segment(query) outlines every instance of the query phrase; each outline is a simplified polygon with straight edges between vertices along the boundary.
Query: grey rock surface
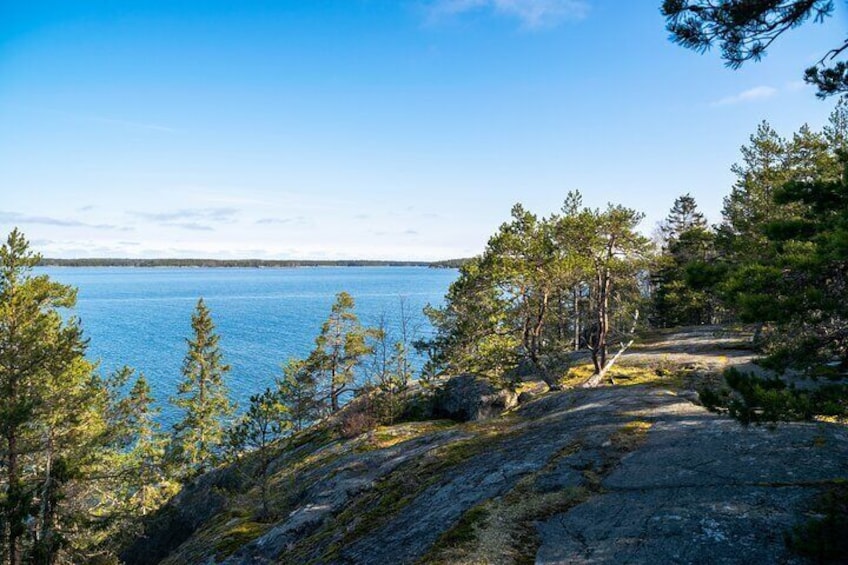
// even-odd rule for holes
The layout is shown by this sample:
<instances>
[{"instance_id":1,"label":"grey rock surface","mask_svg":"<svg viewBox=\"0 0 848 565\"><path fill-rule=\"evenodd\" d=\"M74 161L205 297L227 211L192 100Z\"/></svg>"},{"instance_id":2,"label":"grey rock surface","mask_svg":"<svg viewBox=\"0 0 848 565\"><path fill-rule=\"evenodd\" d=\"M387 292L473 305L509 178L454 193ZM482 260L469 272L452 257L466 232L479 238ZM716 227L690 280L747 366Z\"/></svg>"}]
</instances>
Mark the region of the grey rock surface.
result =
<instances>
[{"instance_id":1,"label":"grey rock surface","mask_svg":"<svg viewBox=\"0 0 848 565\"><path fill-rule=\"evenodd\" d=\"M218 497L204 502L202 493L215 494L212 479L204 479L163 512L163 524L180 524L180 536L170 541L168 563L199 562L237 564L284 563L375 564L412 564L430 556L442 537L482 502L504 500L522 484L541 494L577 490L586 494L570 505L526 524L537 536L533 549L538 564L593 563L797 563L785 547L783 533L803 519L813 500L829 485L848 479L848 430L839 423L794 423L765 427L745 427L693 403L694 396L649 385L550 392L528 401L507 415L463 424L443 423L391 446L363 449L365 439L309 444L302 447L316 463L299 466L281 516L260 535L224 557L209 548L201 561L194 557L215 520L213 514L227 504ZM693 337L679 353L670 352L717 366L726 362ZM279 470L304 459L297 451L282 454L274 467ZM491 396L473 377L458 380L458 384L479 391L478 400ZM481 416L479 401L463 408L458 398L454 405L471 419ZM742 352L730 362L747 363L750 356Z\"/></svg>"},{"instance_id":2,"label":"grey rock surface","mask_svg":"<svg viewBox=\"0 0 848 565\"><path fill-rule=\"evenodd\" d=\"M798 561L787 552L782 537L798 520L825 483L843 480L848 472L848 435L843 427L829 424L788 423L775 427L745 427L692 405L675 404L639 413L657 418L644 446L621 460L615 470L602 482L602 491L584 503L539 525L538 530L543 541L535 561L540 564L593 563L785 563Z\"/></svg>"}]
</instances>

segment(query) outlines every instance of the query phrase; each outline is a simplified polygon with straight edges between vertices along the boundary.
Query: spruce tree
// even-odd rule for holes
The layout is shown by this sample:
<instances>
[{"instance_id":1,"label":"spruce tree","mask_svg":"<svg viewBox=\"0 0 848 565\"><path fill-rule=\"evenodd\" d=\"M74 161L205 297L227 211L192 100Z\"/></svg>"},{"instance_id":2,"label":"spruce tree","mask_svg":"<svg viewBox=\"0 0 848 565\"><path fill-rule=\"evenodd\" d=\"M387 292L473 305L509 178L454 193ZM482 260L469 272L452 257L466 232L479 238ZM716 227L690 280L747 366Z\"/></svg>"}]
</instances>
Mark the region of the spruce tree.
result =
<instances>
[{"instance_id":1,"label":"spruce tree","mask_svg":"<svg viewBox=\"0 0 848 565\"><path fill-rule=\"evenodd\" d=\"M234 408L229 399L225 378L231 368L224 363L219 344L220 338L215 332L215 327L209 310L201 297L191 318L193 337L186 340L188 348L184 361L182 371L184 379L179 385L177 395L172 398L172 403L184 412L183 418L174 425L174 434L171 454L172 462L176 464L178 475L185 478L209 469L217 463L220 450L224 441L225 419L233 413Z\"/></svg>"},{"instance_id":2,"label":"spruce tree","mask_svg":"<svg viewBox=\"0 0 848 565\"><path fill-rule=\"evenodd\" d=\"M113 373L106 381L108 399L105 409L107 428L104 438L110 448L102 454L103 483L99 488L97 506L100 517L100 538L104 541L97 546L101 553L116 554L126 542L141 533L144 517L157 509L178 491L178 483L167 476L165 458L168 439L161 431L157 420L158 412L145 376L140 373L136 376L134 369L124 366Z\"/></svg>"},{"instance_id":3,"label":"spruce tree","mask_svg":"<svg viewBox=\"0 0 848 565\"><path fill-rule=\"evenodd\" d=\"M714 235L703 216L698 210L694 198L687 194L677 198L665 221L661 224L660 229L663 238L661 253L656 259L651 274L653 289L653 308L650 321L656 326L667 327L708 323L714 319L717 306L713 285L703 282L712 282L712 278L704 276L715 268L709 264L714 257Z\"/></svg>"},{"instance_id":4,"label":"spruce tree","mask_svg":"<svg viewBox=\"0 0 848 565\"><path fill-rule=\"evenodd\" d=\"M694 228L707 229L707 223L703 215L698 209L695 199L688 193L675 199L675 201L667 217L661 224L660 229L663 236L663 242L666 246L671 242L680 238L681 234Z\"/></svg>"},{"instance_id":5,"label":"spruce tree","mask_svg":"<svg viewBox=\"0 0 848 565\"><path fill-rule=\"evenodd\" d=\"M162 433L157 418L160 410L155 407L150 387L145 376L142 372L134 381L127 395L120 404L125 414L123 418L127 436L126 448L123 453L125 457L126 478L124 482L123 497L128 511L137 516L143 516L155 509L170 495L175 493L176 485L168 478L165 467L165 455L169 439ZM127 381L133 376L134 370L125 368L128 372Z\"/></svg>"}]
</instances>

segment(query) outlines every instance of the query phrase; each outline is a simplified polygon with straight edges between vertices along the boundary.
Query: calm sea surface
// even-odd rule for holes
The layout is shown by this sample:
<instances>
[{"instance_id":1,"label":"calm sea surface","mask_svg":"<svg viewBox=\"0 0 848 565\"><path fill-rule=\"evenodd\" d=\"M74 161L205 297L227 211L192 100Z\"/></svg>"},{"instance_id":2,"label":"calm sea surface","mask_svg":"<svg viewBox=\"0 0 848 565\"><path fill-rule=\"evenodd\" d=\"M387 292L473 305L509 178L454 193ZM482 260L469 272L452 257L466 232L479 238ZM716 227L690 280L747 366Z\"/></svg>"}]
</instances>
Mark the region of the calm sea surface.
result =
<instances>
[{"instance_id":1,"label":"calm sea surface","mask_svg":"<svg viewBox=\"0 0 848 565\"><path fill-rule=\"evenodd\" d=\"M78 303L74 314L80 318L86 336L90 339L88 357L100 362L101 373L106 374L125 364L145 373L163 410L162 421L171 422L175 415L163 402L175 392L186 347L185 339L191 335L190 318L198 298L203 297L211 311L219 333L225 360L232 368L228 381L232 398L244 407L250 394L261 391L281 372L280 367L289 357L307 355L338 291L348 291L356 301L356 311L364 324L374 325L383 313L392 326L399 317L399 302L403 299L419 336L431 331L421 311L427 303L440 304L449 285L457 276L456 270L413 267L330 267L263 269L217 268L51 268L37 270L63 283L79 288Z\"/></svg>"}]
</instances>

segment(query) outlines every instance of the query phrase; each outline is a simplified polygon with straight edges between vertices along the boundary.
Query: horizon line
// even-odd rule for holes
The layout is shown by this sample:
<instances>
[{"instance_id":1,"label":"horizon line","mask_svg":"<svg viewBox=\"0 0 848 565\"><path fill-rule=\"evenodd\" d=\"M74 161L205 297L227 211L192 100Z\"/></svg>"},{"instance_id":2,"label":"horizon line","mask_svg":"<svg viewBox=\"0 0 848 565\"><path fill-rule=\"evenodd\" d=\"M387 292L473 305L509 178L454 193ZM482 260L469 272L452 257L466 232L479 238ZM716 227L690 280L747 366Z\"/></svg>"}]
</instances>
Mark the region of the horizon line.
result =
<instances>
[{"instance_id":1,"label":"horizon line","mask_svg":"<svg viewBox=\"0 0 848 565\"><path fill-rule=\"evenodd\" d=\"M199 257L185 258L169 257L147 258L112 257L65 258L49 257L41 257L38 266L128 266L147 263L156 263L165 266L195 266L202 264L213 266L307 266L343 266L347 265L354 266L426 266L452 264L460 264L466 262L470 258L456 258L436 260L378 259L270 259L248 258L209 258Z\"/></svg>"}]
</instances>

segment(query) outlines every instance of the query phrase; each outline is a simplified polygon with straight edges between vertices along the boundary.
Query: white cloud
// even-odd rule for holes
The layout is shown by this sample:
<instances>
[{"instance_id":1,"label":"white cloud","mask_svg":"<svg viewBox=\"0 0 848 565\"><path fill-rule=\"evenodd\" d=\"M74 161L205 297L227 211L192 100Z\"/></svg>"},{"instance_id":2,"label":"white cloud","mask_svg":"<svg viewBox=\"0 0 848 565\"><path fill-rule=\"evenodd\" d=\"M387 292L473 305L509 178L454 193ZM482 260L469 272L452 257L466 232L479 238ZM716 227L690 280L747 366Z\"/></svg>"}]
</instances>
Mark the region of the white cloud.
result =
<instances>
[{"instance_id":1,"label":"white cloud","mask_svg":"<svg viewBox=\"0 0 848 565\"><path fill-rule=\"evenodd\" d=\"M758 86L733 95L722 98L712 103L711 106L720 106L731 105L768 99L773 97L779 92L776 88L768 86Z\"/></svg>"},{"instance_id":2,"label":"white cloud","mask_svg":"<svg viewBox=\"0 0 848 565\"><path fill-rule=\"evenodd\" d=\"M477 11L491 11L497 14L517 19L521 22L522 27L536 29L554 26L566 20L577 20L585 18L589 11L589 4L587 0L436 0L429 5L431 18L436 19L464 14Z\"/></svg>"}]
</instances>

